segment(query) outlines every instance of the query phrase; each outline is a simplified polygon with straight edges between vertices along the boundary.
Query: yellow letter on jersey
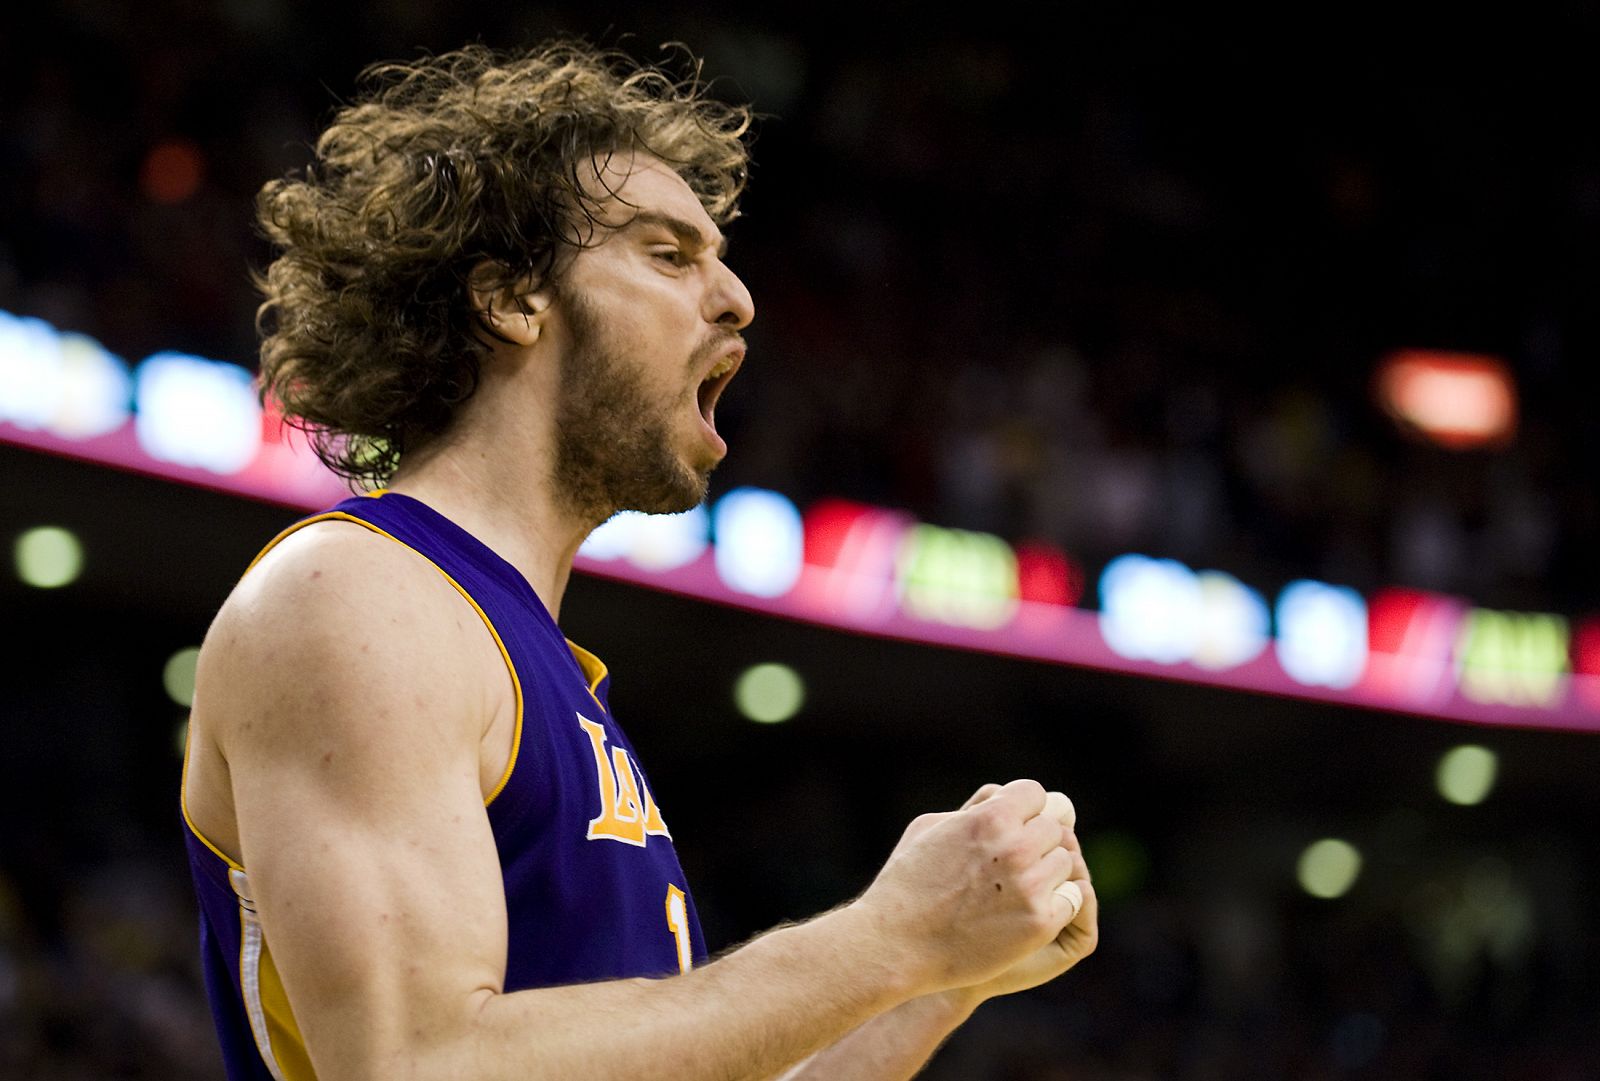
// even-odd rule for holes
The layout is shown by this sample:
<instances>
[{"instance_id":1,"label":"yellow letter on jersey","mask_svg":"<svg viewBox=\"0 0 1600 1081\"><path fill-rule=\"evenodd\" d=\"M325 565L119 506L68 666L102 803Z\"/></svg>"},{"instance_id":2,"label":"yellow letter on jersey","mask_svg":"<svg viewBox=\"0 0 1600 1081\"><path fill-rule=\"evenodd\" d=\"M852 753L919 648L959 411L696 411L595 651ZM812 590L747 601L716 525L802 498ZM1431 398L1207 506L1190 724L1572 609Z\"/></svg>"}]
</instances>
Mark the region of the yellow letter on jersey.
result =
<instances>
[{"instance_id":1,"label":"yellow letter on jersey","mask_svg":"<svg viewBox=\"0 0 1600 1081\"><path fill-rule=\"evenodd\" d=\"M578 723L588 735L595 758L601 813L588 824L588 839L609 839L643 847L648 835L670 836L648 788L636 774L626 750L620 747L613 748L609 757L606 752L607 737L603 726L578 714Z\"/></svg>"}]
</instances>

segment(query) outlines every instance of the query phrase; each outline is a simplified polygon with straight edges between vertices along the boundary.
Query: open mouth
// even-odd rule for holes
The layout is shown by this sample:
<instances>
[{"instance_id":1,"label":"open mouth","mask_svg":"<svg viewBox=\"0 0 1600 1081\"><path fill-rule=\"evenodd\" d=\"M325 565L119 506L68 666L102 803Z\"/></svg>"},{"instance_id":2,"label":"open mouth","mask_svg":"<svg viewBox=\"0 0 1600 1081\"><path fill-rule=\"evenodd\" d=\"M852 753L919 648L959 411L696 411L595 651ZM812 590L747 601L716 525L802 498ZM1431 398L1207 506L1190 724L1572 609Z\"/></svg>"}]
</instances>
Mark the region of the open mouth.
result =
<instances>
[{"instance_id":1,"label":"open mouth","mask_svg":"<svg viewBox=\"0 0 1600 1081\"><path fill-rule=\"evenodd\" d=\"M715 431L714 414L716 404L721 394L731 380L742 362L743 351L734 351L725 356L708 372L699 385L697 392L699 410L704 421Z\"/></svg>"}]
</instances>

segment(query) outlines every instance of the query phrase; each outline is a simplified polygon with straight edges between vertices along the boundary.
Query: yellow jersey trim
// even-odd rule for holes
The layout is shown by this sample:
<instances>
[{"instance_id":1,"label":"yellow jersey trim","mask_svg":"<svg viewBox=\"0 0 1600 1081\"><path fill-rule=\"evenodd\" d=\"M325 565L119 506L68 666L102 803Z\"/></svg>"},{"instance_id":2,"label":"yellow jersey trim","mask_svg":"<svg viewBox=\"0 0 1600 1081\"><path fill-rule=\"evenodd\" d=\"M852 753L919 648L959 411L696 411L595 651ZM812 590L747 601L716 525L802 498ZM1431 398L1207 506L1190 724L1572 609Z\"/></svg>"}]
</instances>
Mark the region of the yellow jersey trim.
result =
<instances>
[{"instance_id":1,"label":"yellow jersey trim","mask_svg":"<svg viewBox=\"0 0 1600 1081\"><path fill-rule=\"evenodd\" d=\"M263 940L259 960L259 997L266 1019L272 1054L286 1081L317 1081L301 1030L289 1004L286 993L272 957L269 946Z\"/></svg>"},{"instance_id":2,"label":"yellow jersey trim","mask_svg":"<svg viewBox=\"0 0 1600 1081\"><path fill-rule=\"evenodd\" d=\"M192 721L185 724L185 747L180 779L180 807L185 824L190 831L202 844L227 865L230 870L242 871L243 867L222 851L196 827L190 815L187 805L187 777L194 735Z\"/></svg>"},{"instance_id":3,"label":"yellow jersey trim","mask_svg":"<svg viewBox=\"0 0 1600 1081\"><path fill-rule=\"evenodd\" d=\"M596 656L570 639L565 639L567 646L574 656L585 678L588 682L587 688L597 707L604 712L608 712L598 697L598 686L609 674L607 666ZM380 488L363 493L365 498L379 498L390 493L390 489Z\"/></svg>"},{"instance_id":4,"label":"yellow jersey trim","mask_svg":"<svg viewBox=\"0 0 1600 1081\"><path fill-rule=\"evenodd\" d=\"M512 746L506 769L483 803L486 807L493 802L509 783L519 754L524 716L524 699L519 677L502 639L490 618L464 588L452 577L424 554L381 528L350 514L335 511L314 516L291 525L273 537L251 561L243 574L248 574L269 552L290 535L312 524L330 520L344 520L360 525L409 549L425 560L470 604L492 636L505 664L514 689L515 715ZM186 744L180 784L180 806L186 826L202 844L233 870L243 870L243 865L228 856L195 825L187 806L187 774L192 746L192 728L186 735ZM367 494L374 497L383 495L386 490L381 489Z\"/></svg>"},{"instance_id":5,"label":"yellow jersey trim","mask_svg":"<svg viewBox=\"0 0 1600 1081\"><path fill-rule=\"evenodd\" d=\"M239 980L238 988L257 1050L274 1081L317 1081L299 1025L293 1014L264 936L246 874L242 870L230 873L230 883L237 898L240 921Z\"/></svg>"},{"instance_id":6,"label":"yellow jersey trim","mask_svg":"<svg viewBox=\"0 0 1600 1081\"><path fill-rule=\"evenodd\" d=\"M597 707L606 712L604 704L598 699L598 690L600 683L609 675L607 666L596 656L569 639L565 639L567 646L577 662L586 680L588 680L587 688Z\"/></svg>"},{"instance_id":7,"label":"yellow jersey trim","mask_svg":"<svg viewBox=\"0 0 1600 1081\"><path fill-rule=\"evenodd\" d=\"M275 537L247 568L246 574L275 546L292 533L318 522L340 520L354 523L397 543L418 555L437 571L475 611L492 637L505 665L514 689L515 715L512 746L509 759L503 774L484 801L486 807L493 802L509 783L519 754L524 718L524 698L520 680L506 646L492 620L465 588L428 556L375 524L345 512L332 511L306 519L291 526ZM382 489L367 494L372 497L380 496L387 490Z\"/></svg>"}]
</instances>

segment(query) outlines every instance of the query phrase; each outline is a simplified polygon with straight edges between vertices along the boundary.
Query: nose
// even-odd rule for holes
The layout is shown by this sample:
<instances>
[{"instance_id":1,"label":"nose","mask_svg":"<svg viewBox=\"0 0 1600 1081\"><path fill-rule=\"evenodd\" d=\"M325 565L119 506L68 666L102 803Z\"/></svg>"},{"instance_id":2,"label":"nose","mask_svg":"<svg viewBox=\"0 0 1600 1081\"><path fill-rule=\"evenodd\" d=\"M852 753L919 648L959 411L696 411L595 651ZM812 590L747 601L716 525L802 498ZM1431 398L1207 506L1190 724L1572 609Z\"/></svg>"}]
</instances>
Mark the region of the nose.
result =
<instances>
[{"instance_id":1,"label":"nose","mask_svg":"<svg viewBox=\"0 0 1600 1081\"><path fill-rule=\"evenodd\" d=\"M710 321L735 330L742 330L753 321L755 314L753 298L740 278L724 264L718 261L715 284L708 294L709 309L707 313Z\"/></svg>"}]
</instances>

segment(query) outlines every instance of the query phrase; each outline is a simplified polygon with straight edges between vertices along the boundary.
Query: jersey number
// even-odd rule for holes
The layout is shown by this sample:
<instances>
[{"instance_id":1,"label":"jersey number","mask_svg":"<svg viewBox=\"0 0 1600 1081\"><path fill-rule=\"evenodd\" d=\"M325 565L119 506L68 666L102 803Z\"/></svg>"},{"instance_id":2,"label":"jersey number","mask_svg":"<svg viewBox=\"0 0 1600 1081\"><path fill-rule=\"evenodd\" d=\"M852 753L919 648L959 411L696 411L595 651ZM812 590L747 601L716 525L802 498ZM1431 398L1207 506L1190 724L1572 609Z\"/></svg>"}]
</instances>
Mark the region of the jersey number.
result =
<instances>
[{"instance_id":1,"label":"jersey number","mask_svg":"<svg viewBox=\"0 0 1600 1081\"><path fill-rule=\"evenodd\" d=\"M674 936L680 973L687 973L692 966L692 950L684 891L669 883L665 904L666 916L668 928Z\"/></svg>"}]
</instances>

